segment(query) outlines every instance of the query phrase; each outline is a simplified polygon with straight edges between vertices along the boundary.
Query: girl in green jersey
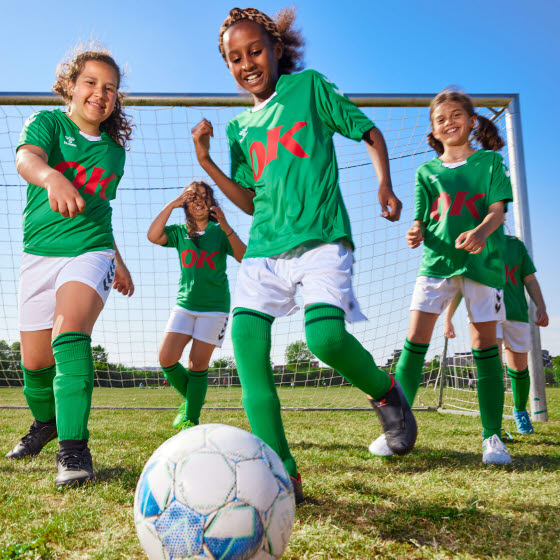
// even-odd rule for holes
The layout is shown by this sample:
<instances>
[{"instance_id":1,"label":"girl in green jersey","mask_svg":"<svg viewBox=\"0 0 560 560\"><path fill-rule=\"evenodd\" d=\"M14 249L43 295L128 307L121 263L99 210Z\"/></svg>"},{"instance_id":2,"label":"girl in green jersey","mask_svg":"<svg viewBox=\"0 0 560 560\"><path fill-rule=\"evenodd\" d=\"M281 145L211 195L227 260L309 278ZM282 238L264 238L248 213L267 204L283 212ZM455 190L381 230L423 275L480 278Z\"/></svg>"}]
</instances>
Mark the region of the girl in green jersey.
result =
<instances>
[{"instance_id":1,"label":"girl in green jersey","mask_svg":"<svg viewBox=\"0 0 560 560\"><path fill-rule=\"evenodd\" d=\"M415 222L406 235L407 244L414 249L424 242L422 261L412 300L408 334L396 370L396 377L402 385L408 401L412 405L422 378L425 357L435 324L439 316L459 292L464 296L471 322L471 338L478 377L477 388L483 432L483 462L501 464L512 461L500 438L503 403L503 383L500 357L496 343L496 324L505 317L503 302L504 275L503 262L505 242L502 224L505 206L512 198L509 174L500 155L495 152L504 146L493 123L476 113L469 97L459 92L444 90L434 98L429 109L432 129L427 141L439 156L421 165L416 174L415 207ZM374 455L392 455L381 435L369 448ZM471 136L485 148L478 151L471 145Z\"/></svg>"},{"instance_id":2,"label":"girl in green jersey","mask_svg":"<svg viewBox=\"0 0 560 560\"><path fill-rule=\"evenodd\" d=\"M386 146L381 132L335 85L315 70L300 71L303 39L293 28L294 10L283 10L274 20L254 8L231 10L221 28L219 38L220 51L237 84L252 95L254 106L232 119L227 127L231 158L231 179L221 172L209 155L209 138L212 134L212 124L205 119L192 130L198 161L229 199L253 218L247 250L238 275L234 304L232 334L236 361L243 390L243 405L253 431L278 453L292 478L297 502L302 500L301 480L285 437L279 401L270 362L271 328L274 319L298 310L293 297L299 288L305 307L305 329L308 346L315 356L335 369L353 384L375 399L376 409L391 448L398 454L409 453L416 439L416 423L398 383L377 367L371 355L345 328L345 322L365 319L353 294L351 278L353 245L349 218L340 192L333 136L335 132L358 141L364 140L379 182L379 199L384 219L399 220L401 204L392 189Z\"/></svg>"},{"instance_id":3,"label":"girl in green jersey","mask_svg":"<svg viewBox=\"0 0 560 560\"><path fill-rule=\"evenodd\" d=\"M538 280L535 275L536 269L524 243L516 237L506 235L506 246L504 258L504 264L506 280L504 292L504 300L506 315L506 320L497 325L497 343L501 355L502 343L505 348L507 372L510 379L514 403L513 412L518 434L532 434L534 430L527 409L530 387L530 379L528 367L528 353L532 347L528 307L525 289L535 304L536 310L535 325L542 327L548 326L549 320L545 303ZM450 303L445 315L444 333L447 338L455 338L455 331L451 320L461 299L459 296Z\"/></svg>"},{"instance_id":4,"label":"girl in green jersey","mask_svg":"<svg viewBox=\"0 0 560 560\"><path fill-rule=\"evenodd\" d=\"M147 235L151 243L178 249L181 270L180 286L176 305L172 311L159 352L159 361L167 379L185 400L173 425L184 429L198 424L208 385L208 366L215 347L221 347L227 325L230 307L230 299L226 267L227 254L231 255L240 263L247 248L228 223L222 211L215 200L212 188L202 181L195 181L186 187L179 196L167 204L151 225ZM174 208L184 208L186 224L166 225ZM192 340L187 369L182 366L179 361L186 346Z\"/></svg>"},{"instance_id":5,"label":"girl in green jersey","mask_svg":"<svg viewBox=\"0 0 560 560\"><path fill-rule=\"evenodd\" d=\"M122 109L122 95L119 91L121 72L113 58L102 49L78 52L72 59L59 65L53 91L63 97L69 110L40 111L32 115L25 124L17 149L16 167L19 174L28 182L27 201L24 213L24 243L19 292L19 316L25 397L35 419L30 430L6 457L15 459L38 454L45 444L58 436L61 451L56 455L58 470L56 485L81 484L94 478L91 455L88 446L88 422L94 378L91 333L112 286L125 295L132 295L135 285L116 248L112 233L110 200L115 198L117 186L123 174L126 147L131 135L131 126Z\"/></svg>"}]
</instances>

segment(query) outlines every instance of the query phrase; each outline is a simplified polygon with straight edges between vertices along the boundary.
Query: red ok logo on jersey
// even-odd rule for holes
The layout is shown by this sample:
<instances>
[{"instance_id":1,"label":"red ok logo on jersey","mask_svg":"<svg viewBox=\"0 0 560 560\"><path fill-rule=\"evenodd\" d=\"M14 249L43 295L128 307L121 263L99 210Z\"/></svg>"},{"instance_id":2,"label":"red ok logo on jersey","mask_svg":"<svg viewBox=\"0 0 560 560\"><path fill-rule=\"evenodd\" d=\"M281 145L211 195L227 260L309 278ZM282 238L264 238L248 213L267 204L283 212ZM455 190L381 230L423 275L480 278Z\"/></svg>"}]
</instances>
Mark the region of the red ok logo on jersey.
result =
<instances>
[{"instance_id":1,"label":"red ok logo on jersey","mask_svg":"<svg viewBox=\"0 0 560 560\"><path fill-rule=\"evenodd\" d=\"M505 267L506 283L507 283L511 282L512 284L517 285L517 281L515 277L515 271L520 267L518 266L510 267L509 265L505 265Z\"/></svg>"},{"instance_id":2,"label":"red ok logo on jersey","mask_svg":"<svg viewBox=\"0 0 560 560\"><path fill-rule=\"evenodd\" d=\"M204 250L198 254L195 250L191 249L187 249L181 253L181 260L183 267L190 268L194 266L197 268L202 268L206 263L210 269L215 270L216 267L212 259L220 253L218 251L214 251L208 255L208 251Z\"/></svg>"},{"instance_id":3,"label":"red ok logo on jersey","mask_svg":"<svg viewBox=\"0 0 560 560\"><path fill-rule=\"evenodd\" d=\"M430 218L439 221L449 210L448 215L460 215L462 211L463 206L467 208L471 215L476 219L480 219L480 215L474 203L487 195L480 193L478 193L467 199L466 197L468 193L467 191L456 191L454 201L448 193L444 192L439 195L431 206ZM440 213L440 202L442 207Z\"/></svg>"},{"instance_id":4,"label":"red ok logo on jersey","mask_svg":"<svg viewBox=\"0 0 560 560\"><path fill-rule=\"evenodd\" d=\"M96 192L98 186L102 187L99 193L99 197L104 200L108 200L106 194L105 194L108 184L117 178L113 173L104 179L100 179L107 170L94 166L90 176L86 183L87 173L85 167L76 162L70 161L65 161L57 164L54 169L62 173L70 168L76 169L76 174L73 180L71 181L75 188L79 190L85 185L83 192L94 195Z\"/></svg>"},{"instance_id":5,"label":"red ok logo on jersey","mask_svg":"<svg viewBox=\"0 0 560 560\"><path fill-rule=\"evenodd\" d=\"M249 151L254 178L257 182L267 165L272 161L278 158L278 145L280 144L296 157L303 158L310 157L293 137L298 131L309 124L305 122L296 122L288 131L281 135L282 125L274 128L267 132L267 143L266 148L262 141L254 141L250 146Z\"/></svg>"}]
</instances>

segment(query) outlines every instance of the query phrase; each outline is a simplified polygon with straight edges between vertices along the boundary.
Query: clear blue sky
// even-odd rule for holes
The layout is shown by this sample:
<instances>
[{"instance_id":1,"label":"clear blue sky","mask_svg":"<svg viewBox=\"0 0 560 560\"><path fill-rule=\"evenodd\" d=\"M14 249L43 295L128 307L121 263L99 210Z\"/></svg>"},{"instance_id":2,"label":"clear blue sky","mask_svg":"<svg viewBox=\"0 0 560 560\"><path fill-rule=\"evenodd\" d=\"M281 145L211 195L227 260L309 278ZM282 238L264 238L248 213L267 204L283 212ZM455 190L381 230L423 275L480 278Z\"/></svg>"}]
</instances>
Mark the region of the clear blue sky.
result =
<instances>
[{"instance_id":1,"label":"clear blue sky","mask_svg":"<svg viewBox=\"0 0 560 560\"><path fill-rule=\"evenodd\" d=\"M307 0L296 2L299 24L307 41L306 65L324 73L348 93L434 93L453 83L472 93L520 93L526 163L535 260L551 318L551 327L541 330L543 347L560 354L560 294L557 288L560 270L553 233L560 201L556 175L560 113L555 102L559 94L558 57L560 50L560 3L548 1L476 1L467 2L354 0L350 2ZM217 35L220 24L231 7L246 5L222 1L126 1L108 3L49 2L33 1L3 3L0 42L0 91L49 91L55 66L72 44L94 37L109 46L120 64L126 64L129 73L125 88L131 92L235 92L235 86L217 50ZM253 4L269 14L281 9L286 3L266 1Z\"/></svg>"}]
</instances>

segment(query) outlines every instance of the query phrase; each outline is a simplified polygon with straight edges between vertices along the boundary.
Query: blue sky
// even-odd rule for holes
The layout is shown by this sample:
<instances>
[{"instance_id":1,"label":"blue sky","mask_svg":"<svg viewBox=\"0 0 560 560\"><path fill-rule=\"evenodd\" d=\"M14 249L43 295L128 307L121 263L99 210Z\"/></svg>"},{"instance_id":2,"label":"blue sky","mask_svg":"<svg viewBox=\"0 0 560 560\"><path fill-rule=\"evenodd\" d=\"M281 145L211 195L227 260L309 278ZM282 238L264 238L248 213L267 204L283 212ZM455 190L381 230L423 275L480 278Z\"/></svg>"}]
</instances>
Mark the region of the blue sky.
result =
<instances>
[{"instance_id":1,"label":"blue sky","mask_svg":"<svg viewBox=\"0 0 560 560\"><path fill-rule=\"evenodd\" d=\"M299 24L307 41L306 65L324 73L348 93L434 93L453 83L472 93L520 93L522 121L535 261L551 319L551 327L541 330L543 347L560 354L560 293L556 292L560 270L553 234L560 198L555 174L558 146L559 111L554 102L559 92L558 69L560 2L541 1L452 2L360 0L346 3L329 1L304 0L296 3ZM127 67L126 89L131 92L237 92L234 83L219 54L217 44L218 28L230 8L238 4L221 1L194 2L186 1L126 1L98 4L68 2L48 3L32 0L25 3L3 3L0 42L0 91L48 91L53 80L54 68L70 46L82 40L97 38L110 47L119 63ZM253 5L272 14L287 4L268 1Z\"/></svg>"}]
</instances>

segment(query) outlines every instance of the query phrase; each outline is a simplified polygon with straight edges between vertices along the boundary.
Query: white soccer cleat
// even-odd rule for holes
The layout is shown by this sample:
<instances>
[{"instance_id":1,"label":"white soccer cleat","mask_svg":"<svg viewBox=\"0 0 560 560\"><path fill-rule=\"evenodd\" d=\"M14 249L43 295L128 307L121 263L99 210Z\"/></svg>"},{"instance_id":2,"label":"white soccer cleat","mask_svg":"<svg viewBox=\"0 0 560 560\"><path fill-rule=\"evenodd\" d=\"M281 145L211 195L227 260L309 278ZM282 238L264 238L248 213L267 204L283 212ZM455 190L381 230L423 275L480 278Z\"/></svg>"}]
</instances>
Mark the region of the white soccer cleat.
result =
<instances>
[{"instance_id":1,"label":"white soccer cleat","mask_svg":"<svg viewBox=\"0 0 560 560\"><path fill-rule=\"evenodd\" d=\"M505 445L502 441L497 434L483 440L483 452L482 461L486 464L495 464L502 465L511 463L511 458Z\"/></svg>"},{"instance_id":2,"label":"white soccer cleat","mask_svg":"<svg viewBox=\"0 0 560 560\"><path fill-rule=\"evenodd\" d=\"M387 443L385 434L381 435L369 445L369 450L372 455L379 456L391 456L395 454L389 447Z\"/></svg>"}]
</instances>

